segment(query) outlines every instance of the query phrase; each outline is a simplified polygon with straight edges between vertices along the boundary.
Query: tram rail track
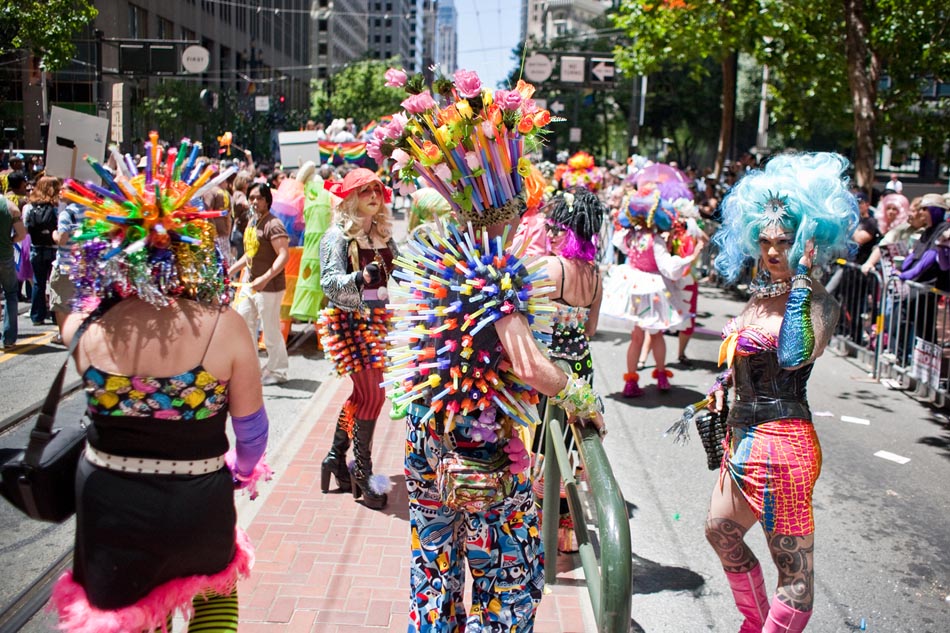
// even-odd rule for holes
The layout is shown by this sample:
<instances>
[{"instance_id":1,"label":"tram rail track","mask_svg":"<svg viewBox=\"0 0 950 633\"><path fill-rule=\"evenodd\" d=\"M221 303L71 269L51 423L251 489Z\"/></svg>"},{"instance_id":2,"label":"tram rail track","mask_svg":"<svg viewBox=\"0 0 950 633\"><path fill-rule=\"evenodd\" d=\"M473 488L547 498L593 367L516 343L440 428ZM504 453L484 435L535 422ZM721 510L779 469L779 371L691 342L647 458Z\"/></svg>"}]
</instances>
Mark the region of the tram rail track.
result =
<instances>
[{"instance_id":1,"label":"tram rail track","mask_svg":"<svg viewBox=\"0 0 950 633\"><path fill-rule=\"evenodd\" d=\"M0 633L13 633L23 628L44 606L49 600L53 584L63 571L72 564L73 548L69 547L27 586L0 609ZM20 426L31 422L40 411L45 401L44 398L0 420L0 437ZM80 390L83 384L79 379L64 385L60 398L61 403ZM31 520L24 517L25 522Z\"/></svg>"}]
</instances>

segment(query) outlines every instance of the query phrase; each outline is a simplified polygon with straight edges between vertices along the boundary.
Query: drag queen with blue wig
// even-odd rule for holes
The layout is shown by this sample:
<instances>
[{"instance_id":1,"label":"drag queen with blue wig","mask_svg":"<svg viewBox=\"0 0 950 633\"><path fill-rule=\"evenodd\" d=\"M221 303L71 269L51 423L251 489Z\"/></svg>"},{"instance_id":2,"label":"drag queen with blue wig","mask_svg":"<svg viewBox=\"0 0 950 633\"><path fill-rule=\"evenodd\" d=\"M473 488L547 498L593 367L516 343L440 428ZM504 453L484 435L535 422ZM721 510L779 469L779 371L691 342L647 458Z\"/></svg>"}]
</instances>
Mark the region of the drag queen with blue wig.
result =
<instances>
[{"instance_id":1,"label":"drag queen with blue wig","mask_svg":"<svg viewBox=\"0 0 950 633\"><path fill-rule=\"evenodd\" d=\"M602 312L634 324L627 352L627 371L624 375L623 396L627 398L639 397L643 394L636 369L645 336L649 334L656 367L653 372L659 391L669 391L672 373L666 368L664 330L677 330L687 325L692 316L688 300L681 289L681 282L698 254L698 249L685 258L671 254L664 234L671 230L676 219L674 201L693 198L685 180L677 169L664 165L654 165L636 181L637 189L622 203L617 222L627 231L624 240L627 252L627 263L612 267L604 283L604 296Z\"/></svg>"},{"instance_id":2,"label":"drag queen with blue wig","mask_svg":"<svg viewBox=\"0 0 950 633\"><path fill-rule=\"evenodd\" d=\"M814 524L812 495L823 458L806 397L806 385L816 358L821 355L834 330L839 308L811 272L847 250L849 238L857 222L857 204L844 175L849 163L836 153L779 155L762 170L749 172L723 200L724 223L714 239L721 250L715 265L725 278L733 281L749 260L758 260L760 273L750 288L752 297L742 313L726 326L719 357L729 365L711 390L713 410L722 412L726 387L732 385L736 395L727 416L728 434L719 480L713 491L705 529L707 538L721 560L739 610L745 618L739 632L802 632L811 616L814 594ZM777 591L770 604L759 562L744 541L745 534L756 522L762 525L778 574Z\"/></svg>"}]
</instances>

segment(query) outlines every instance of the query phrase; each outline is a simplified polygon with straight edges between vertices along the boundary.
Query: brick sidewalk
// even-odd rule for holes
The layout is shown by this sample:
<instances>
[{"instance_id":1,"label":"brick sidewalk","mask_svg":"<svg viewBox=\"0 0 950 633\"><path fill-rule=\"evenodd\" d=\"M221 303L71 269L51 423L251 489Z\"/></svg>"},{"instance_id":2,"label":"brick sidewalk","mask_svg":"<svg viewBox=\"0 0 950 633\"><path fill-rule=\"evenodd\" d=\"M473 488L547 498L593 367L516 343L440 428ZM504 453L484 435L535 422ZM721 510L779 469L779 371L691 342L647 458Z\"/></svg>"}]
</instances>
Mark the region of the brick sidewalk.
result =
<instances>
[{"instance_id":1,"label":"brick sidewalk","mask_svg":"<svg viewBox=\"0 0 950 633\"><path fill-rule=\"evenodd\" d=\"M289 463L267 484L247 531L256 547L256 562L250 578L239 585L241 633L274 632L354 633L358 631L407 631L408 618L409 538L408 503L403 474L405 431L403 421L390 421L386 404L374 438L374 472L389 474L394 484L384 511L371 511L347 494L322 494L319 488L320 463L328 450L337 413L350 393L349 380L332 380L315 394L303 414L302 432L307 434ZM580 633L595 629L578 557L559 555L558 564L560 584L550 588L541 603L535 630L539 633ZM319 417L310 428L307 423L308 415Z\"/></svg>"}]
</instances>

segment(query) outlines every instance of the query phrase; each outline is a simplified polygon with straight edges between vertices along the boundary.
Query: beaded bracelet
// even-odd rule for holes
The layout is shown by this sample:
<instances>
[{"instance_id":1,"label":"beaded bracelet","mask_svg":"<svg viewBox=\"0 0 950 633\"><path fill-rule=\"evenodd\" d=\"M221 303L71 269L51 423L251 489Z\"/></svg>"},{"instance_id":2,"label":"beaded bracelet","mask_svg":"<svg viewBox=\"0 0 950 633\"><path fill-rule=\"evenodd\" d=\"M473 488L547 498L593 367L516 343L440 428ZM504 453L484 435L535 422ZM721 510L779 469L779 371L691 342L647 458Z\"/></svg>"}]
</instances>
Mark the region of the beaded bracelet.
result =
<instances>
[{"instance_id":1,"label":"beaded bracelet","mask_svg":"<svg viewBox=\"0 0 950 633\"><path fill-rule=\"evenodd\" d=\"M586 419L595 419L596 414L603 411L603 404L600 397L594 392L588 383L574 376L568 376L564 388L556 395L552 397L552 402L562 407L567 414Z\"/></svg>"}]
</instances>

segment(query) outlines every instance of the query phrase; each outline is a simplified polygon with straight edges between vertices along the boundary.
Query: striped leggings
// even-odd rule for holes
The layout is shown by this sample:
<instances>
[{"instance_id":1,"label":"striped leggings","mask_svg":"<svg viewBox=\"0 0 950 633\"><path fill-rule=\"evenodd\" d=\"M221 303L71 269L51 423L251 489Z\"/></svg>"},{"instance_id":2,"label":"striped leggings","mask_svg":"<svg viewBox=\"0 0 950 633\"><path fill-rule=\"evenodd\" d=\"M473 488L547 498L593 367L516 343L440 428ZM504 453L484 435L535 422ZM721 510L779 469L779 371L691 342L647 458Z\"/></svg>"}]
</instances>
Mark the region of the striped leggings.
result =
<instances>
[{"instance_id":1,"label":"striped leggings","mask_svg":"<svg viewBox=\"0 0 950 633\"><path fill-rule=\"evenodd\" d=\"M194 612L189 622L187 633L236 633L238 629L238 608L237 589L235 588L230 595L213 594L200 594L194 597L192 603ZM171 633L173 616L169 614L164 633Z\"/></svg>"}]
</instances>

